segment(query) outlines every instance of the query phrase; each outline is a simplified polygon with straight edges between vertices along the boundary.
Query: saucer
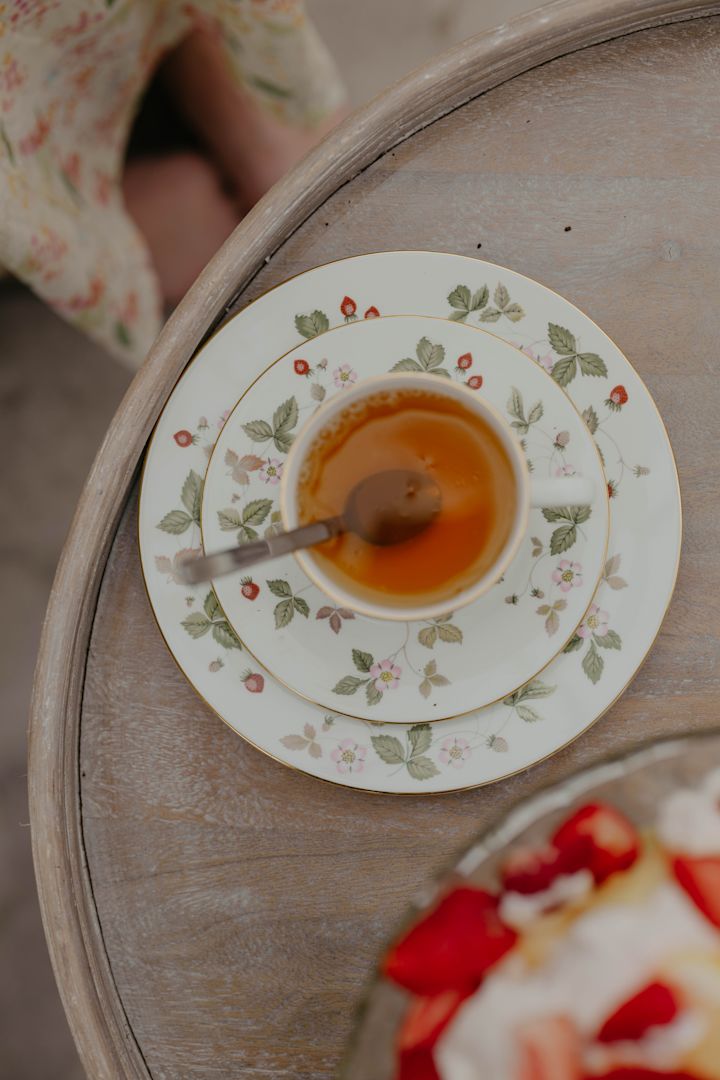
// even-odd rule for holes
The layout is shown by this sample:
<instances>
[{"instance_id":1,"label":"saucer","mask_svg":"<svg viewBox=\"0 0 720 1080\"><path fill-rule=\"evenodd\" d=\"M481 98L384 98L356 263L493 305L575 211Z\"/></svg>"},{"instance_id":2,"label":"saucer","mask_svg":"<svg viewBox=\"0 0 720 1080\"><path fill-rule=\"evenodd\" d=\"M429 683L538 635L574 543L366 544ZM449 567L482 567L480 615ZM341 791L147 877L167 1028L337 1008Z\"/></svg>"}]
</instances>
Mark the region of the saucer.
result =
<instances>
[{"instance_id":1,"label":"saucer","mask_svg":"<svg viewBox=\"0 0 720 1080\"><path fill-rule=\"evenodd\" d=\"M139 539L142 567L150 602L161 631L180 668L207 704L245 740L287 765L323 779L370 791L418 794L475 788L531 766L574 740L613 704L637 671L657 635L675 586L681 539L681 509L676 470L667 433L649 392L623 354L593 321L556 293L514 271L453 254L405 251L358 256L310 270L265 294L238 314L209 339L178 381L156 426L146 455L139 500ZM179 585L175 567L184 550L199 550L202 486L210 453L231 408L274 359L329 328L380 314L428 314L474 325L490 324L494 333L522 349L562 385L582 414L603 456L610 497L610 542L601 581L587 616L566 647L540 677L498 703L457 720L379 727L371 721L349 718L303 701L272 678L242 649L211 588ZM612 649L598 641L613 630Z\"/></svg>"},{"instance_id":2,"label":"saucer","mask_svg":"<svg viewBox=\"0 0 720 1080\"><path fill-rule=\"evenodd\" d=\"M294 434L322 401L343 393L359 380L397 370L427 370L467 385L499 410L520 438L533 478L580 474L592 479L595 495L592 506L531 510L527 537L501 581L479 600L452 615L422 622L394 622L362 617L337 606L311 582L292 555L220 578L212 584L224 615L247 651L280 682L304 698L334 713L390 723L433 721L465 714L511 695L545 668L570 640L591 602L605 564L609 521L607 489L598 451L583 419L557 382L522 352L482 329L419 315L356 321L311 340L270 365L243 394L218 436L205 478L201 517L204 548L209 554L277 530L279 483Z\"/></svg>"}]
</instances>

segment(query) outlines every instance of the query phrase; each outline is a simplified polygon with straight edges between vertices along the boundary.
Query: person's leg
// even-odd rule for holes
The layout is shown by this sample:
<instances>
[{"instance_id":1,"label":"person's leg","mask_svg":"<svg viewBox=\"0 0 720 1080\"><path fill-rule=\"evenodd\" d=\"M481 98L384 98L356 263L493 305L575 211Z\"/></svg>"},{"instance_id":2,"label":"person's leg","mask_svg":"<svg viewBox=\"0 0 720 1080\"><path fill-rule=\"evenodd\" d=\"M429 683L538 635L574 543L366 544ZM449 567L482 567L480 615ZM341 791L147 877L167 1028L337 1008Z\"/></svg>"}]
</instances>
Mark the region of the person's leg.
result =
<instances>
[{"instance_id":1,"label":"person's leg","mask_svg":"<svg viewBox=\"0 0 720 1080\"><path fill-rule=\"evenodd\" d=\"M188 152L159 157L141 157L128 162L123 179L123 191L128 211L145 238L158 276L165 301L173 306L178 302L203 268L241 219L242 215L236 201L224 189L220 175L211 163L198 154Z\"/></svg>"},{"instance_id":2,"label":"person's leg","mask_svg":"<svg viewBox=\"0 0 720 1080\"><path fill-rule=\"evenodd\" d=\"M165 62L163 76L173 96L194 130L200 135L212 157L231 183L247 210L278 180L328 133L349 111L344 107L313 128L298 128L283 123L258 105L249 93L240 86L230 70L223 47L211 29L197 29L187 37Z\"/></svg>"}]
</instances>

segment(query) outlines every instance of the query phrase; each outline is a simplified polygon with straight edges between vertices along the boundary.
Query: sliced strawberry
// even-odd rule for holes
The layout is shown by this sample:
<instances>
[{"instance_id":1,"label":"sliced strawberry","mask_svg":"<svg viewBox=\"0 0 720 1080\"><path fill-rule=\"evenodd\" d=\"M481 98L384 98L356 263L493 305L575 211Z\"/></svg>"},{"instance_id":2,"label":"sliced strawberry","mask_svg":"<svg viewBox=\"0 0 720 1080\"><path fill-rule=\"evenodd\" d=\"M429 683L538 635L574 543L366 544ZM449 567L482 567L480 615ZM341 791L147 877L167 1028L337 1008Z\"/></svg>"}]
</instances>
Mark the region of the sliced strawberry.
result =
<instances>
[{"instance_id":1,"label":"sliced strawberry","mask_svg":"<svg viewBox=\"0 0 720 1080\"><path fill-rule=\"evenodd\" d=\"M498 898L483 890L461 887L447 894L430 913L417 923L392 947L383 964L384 973L392 980L418 994L431 996L451 989L469 992L477 987L488 969L498 962L515 943L518 935L502 922L497 912Z\"/></svg>"},{"instance_id":2,"label":"sliced strawberry","mask_svg":"<svg viewBox=\"0 0 720 1080\"><path fill-rule=\"evenodd\" d=\"M652 982L620 1006L604 1023L597 1036L598 1041L605 1043L620 1041L633 1041L641 1039L649 1028L670 1023L679 1012L679 1004L675 992L666 984L659 982Z\"/></svg>"},{"instance_id":3,"label":"sliced strawberry","mask_svg":"<svg viewBox=\"0 0 720 1080\"><path fill-rule=\"evenodd\" d=\"M505 890L527 895L543 891L549 888L555 879L564 872L570 872L564 869L565 860L557 848L549 844L537 849L526 849L520 848L512 851L502 868L502 883Z\"/></svg>"},{"instance_id":4,"label":"sliced strawberry","mask_svg":"<svg viewBox=\"0 0 720 1080\"><path fill-rule=\"evenodd\" d=\"M559 828L552 838L552 844L559 849L566 863L567 871L589 869L598 885L614 873L629 868L635 861L639 853L639 838L636 831L629 821L615 809L605 804L588 804L577 811Z\"/></svg>"},{"instance_id":5,"label":"sliced strawberry","mask_svg":"<svg viewBox=\"0 0 720 1080\"><path fill-rule=\"evenodd\" d=\"M549 1016L527 1023L518 1032L520 1063L515 1080L582 1080L579 1036L571 1020L564 1016Z\"/></svg>"},{"instance_id":6,"label":"sliced strawberry","mask_svg":"<svg viewBox=\"0 0 720 1080\"><path fill-rule=\"evenodd\" d=\"M434 996L415 999L408 1010L398 1033L398 1047L400 1051L433 1047L467 995L464 991L450 990Z\"/></svg>"},{"instance_id":7,"label":"sliced strawberry","mask_svg":"<svg viewBox=\"0 0 720 1080\"><path fill-rule=\"evenodd\" d=\"M395 1080L441 1080L440 1076L435 1065L431 1050L427 1049L403 1051L399 1056Z\"/></svg>"},{"instance_id":8,"label":"sliced strawberry","mask_svg":"<svg viewBox=\"0 0 720 1080\"><path fill-rule=\"evenodd\" d=\"M640 1066L620 1066L600 1075L596 1074L589 1075L583 1080L702 1080L697 1075L682 1071L660 1071Z\"/></svg>"},{"instance_id":9,"label":"sliced strawberry","mask_svg":"<svg viewBox=\"0 0 720 1080\"><path fill-rule=\"evenodd\" d=\"M720 927L720 858L714 857L695 858L680 856L673 859L673 870L677 880L703 914L716 926Z\"/></svg>"}]
</instances>

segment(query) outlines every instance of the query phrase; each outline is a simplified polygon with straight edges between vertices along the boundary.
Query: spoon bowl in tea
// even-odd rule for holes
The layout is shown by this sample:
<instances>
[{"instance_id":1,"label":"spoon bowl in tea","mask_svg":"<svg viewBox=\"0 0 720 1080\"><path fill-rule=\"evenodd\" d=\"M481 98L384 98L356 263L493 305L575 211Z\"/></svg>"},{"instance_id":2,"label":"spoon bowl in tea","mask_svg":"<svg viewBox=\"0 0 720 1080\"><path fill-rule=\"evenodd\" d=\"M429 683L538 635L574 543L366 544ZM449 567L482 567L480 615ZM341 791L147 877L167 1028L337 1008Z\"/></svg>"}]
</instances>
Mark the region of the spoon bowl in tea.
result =
<instances>
[{"instance_id":1,"label":"spoon bowl in tea","mask_svg":"<svg viewBox=\"0 0 720 1080\"><path fill-rule=\"evenodd\" d=\"M181 564L178 572L186 584L193 585L305 548L324 542L344 532L352 532L370 544L384 547L405 542L420 534L435 520L441 508L441 493L433 477L423 472L403 469L393 469L372 474L355 485L349 494L341 515L307 524L286 532L210 555L191 558Z\"/></svg>"}]
</instances>

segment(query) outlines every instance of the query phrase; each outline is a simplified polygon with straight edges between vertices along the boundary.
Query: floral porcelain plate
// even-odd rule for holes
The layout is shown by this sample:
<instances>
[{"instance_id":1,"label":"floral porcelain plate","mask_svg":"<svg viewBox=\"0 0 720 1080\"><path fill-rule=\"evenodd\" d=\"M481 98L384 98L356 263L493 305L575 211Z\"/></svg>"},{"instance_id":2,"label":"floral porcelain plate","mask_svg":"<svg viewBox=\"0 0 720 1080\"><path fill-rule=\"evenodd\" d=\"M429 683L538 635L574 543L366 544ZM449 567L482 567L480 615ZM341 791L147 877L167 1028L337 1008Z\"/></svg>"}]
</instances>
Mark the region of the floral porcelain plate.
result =
<instances>
[{"instance_id":1,"label":"floral porcelain plate","mask_svg":"<svg viewBox=\"0 0 720 1080\"><path fill-rule=\"evenodd\" d=\"M595 323L562 297L518 273L477 260L450 254L407 251L358 256L310 270L272 290L241 311L207 342L178 382L156 426L146 457L139 503L139 536L142 567L152 608L169 648L197 692L231 727L258 748L290 766L328 780L371 791L416 794L458 790L494 781L542 760L577 737L607 710L632 679L657 635L675 585L681 540L681 506L674 460L665 428L647 389L623 354ZM490 328L549 371L578 407L602 454L610 498L610 541L601 581L582 625L542 675L500 701L463 718L380 727L371 720L350 718L302 700L265 672L241 647L211 588L189 589L177 582L176 566L184 551L199 549L203 483L209 456L230 410L251 384L278 357L331 327L384 314L426 314ZM513 598L522 609L540 605L529 592Z\"/></svg>"},{"instance_id":2,"label":"floral porcelain plate","mask_svg":"<svg viewBox=\"0 0 720 1080\"><path fill-rule=\"evenodd\" d=\"M300 695L330 711L385 722L415 723L455 717L504 698L538 675L571 638L590 605L605 564L609 518L607 488L597 448L583 419L559 385L524 353L487 332L464 324L419 315L357 321L307 342L269 366L240 399L218 438L206 475L201 518L205 551L218 551L277 529L279 483L294 434L324 398L340 394L359 379L395 371L421 369L468 384L504 414L517 432L534 476L583 475L592 478L596 497L591 507L531 509L528 533L515 559L497 586L469 607L438 620L401 623L368 619L337 606L310 581L292 555L258 566L251 577L238 572L218 579L213 585L224 614L243 645L273 676Z\"/></svg>"}]
</instances>

